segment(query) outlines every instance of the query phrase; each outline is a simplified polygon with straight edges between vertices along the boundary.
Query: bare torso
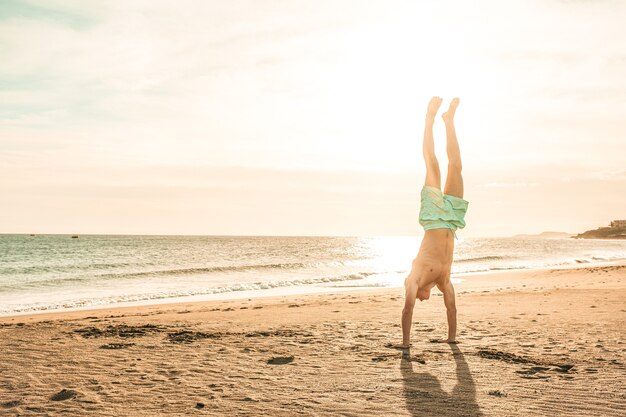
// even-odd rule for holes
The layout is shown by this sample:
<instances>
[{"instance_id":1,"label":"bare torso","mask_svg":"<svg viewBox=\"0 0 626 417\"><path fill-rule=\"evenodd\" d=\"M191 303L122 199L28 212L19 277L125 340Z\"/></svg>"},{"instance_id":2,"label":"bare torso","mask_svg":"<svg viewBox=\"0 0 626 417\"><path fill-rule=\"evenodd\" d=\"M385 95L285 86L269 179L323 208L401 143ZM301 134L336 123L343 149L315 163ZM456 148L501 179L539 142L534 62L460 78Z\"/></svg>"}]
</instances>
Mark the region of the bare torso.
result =
<instances>
[{"instance_id":1,"label":"bare torso","mask_svg":"<svg viewBox=\"0 0 626 417\"><path fill-rule=\"evenodd\" d=\"M416 281L420 292L419 296L428 292L436 285L441 287L446 285L450 279L450 274L453 257L454 241L454 233L449 229L432 229L425 232L417 257L414 259L411 273L408 278Z\"/></svg>"}]
</instances>

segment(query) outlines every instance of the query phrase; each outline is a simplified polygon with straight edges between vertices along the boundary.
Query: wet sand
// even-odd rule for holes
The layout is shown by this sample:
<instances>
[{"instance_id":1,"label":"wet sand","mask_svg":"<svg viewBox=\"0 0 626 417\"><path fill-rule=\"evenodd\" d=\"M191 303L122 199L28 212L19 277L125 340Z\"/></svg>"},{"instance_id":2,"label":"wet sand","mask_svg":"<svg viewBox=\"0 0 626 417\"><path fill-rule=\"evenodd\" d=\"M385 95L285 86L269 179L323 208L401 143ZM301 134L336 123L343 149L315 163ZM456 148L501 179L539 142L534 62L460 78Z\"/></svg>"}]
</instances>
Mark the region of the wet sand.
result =
<instances>
[{"instance_id":1,"label":"wet sand","mask_svg":"<svg viewBox=\"0 0 626 417\"><path fill-rule=\"evenodd\" d=\"M15 416L150 416L175 415L248 416L260 415L283 416L545 416L622 415L626 402L626 264L573 269L512 272L471 276L456 286L460 345L436 344L428 340L446 335L445 311L440 294L434 293L430 300L416 305L412 350L404 353L386 346L400 341L399 317L404 298L401 289L374 290L216 302L185 303L0 318L0 415Z\"/></svg>"}]
</instances>

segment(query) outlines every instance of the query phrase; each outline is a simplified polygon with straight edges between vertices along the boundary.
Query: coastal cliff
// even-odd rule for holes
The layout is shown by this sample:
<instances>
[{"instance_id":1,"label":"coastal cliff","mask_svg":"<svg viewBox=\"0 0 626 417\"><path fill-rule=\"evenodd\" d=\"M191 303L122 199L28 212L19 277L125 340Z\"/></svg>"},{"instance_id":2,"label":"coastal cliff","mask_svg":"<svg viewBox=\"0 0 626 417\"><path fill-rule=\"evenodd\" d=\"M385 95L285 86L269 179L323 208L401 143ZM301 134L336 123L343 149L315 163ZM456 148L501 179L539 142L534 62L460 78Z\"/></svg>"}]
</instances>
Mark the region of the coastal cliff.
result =
<instances>
[{"instance_id":1,"label":"coastal cliff","mask_svg":"<svg viewBox=\"0 0 626 417\"><path fill-rule=\"evenodd\" d=\"M618 227L611 226L607 227L602 227L592 230L586 231L575 236L573 238L592 239L626 239L626 227Z\"/></svg>"}]
</instances>

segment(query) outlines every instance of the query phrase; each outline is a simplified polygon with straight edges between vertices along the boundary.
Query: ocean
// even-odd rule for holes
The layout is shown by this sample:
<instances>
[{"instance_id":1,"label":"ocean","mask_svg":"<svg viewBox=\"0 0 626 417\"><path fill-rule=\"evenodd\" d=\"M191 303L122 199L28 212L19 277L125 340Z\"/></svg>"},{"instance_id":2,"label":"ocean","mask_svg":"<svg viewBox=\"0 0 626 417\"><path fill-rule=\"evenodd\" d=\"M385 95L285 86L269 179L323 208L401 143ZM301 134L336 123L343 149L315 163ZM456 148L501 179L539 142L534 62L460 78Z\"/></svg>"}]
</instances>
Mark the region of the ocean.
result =
<instances>
[{"instance_id":1,"label":"ocean","mask_svg":"<svg viewBox=\"0 0 626 417\"><path fill-rule=\"evenodd\" d=\"M209 299L231 298L338 290L342 288L381 287L401 287L419 247L421 237L248 237L218 236L137 236L81 235L77 240L68 235L0 235L0 315L93 307ZM474 272L553 267L613 261L626 258L626 241L522 238L462 238L456 241L453 275L455 282L461 282L464 275Z\"/></svg>"}]
</instances>

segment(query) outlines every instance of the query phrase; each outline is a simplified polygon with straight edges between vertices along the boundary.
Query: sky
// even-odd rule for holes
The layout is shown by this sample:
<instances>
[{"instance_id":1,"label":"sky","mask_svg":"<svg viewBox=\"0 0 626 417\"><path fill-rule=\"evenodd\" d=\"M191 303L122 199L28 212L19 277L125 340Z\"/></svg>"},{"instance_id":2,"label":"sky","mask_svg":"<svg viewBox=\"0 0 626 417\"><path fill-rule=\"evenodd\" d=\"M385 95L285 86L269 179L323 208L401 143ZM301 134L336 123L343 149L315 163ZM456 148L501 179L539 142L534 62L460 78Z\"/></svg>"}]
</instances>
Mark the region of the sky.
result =
<instances>
[{"instance_id":1,"label":"sky","mask_svg":"<svg viewBox=\"0 0 626 417\"><path fill-rule=\"evenodd\" d=\"M445 108L452 97L461 97L456 123L464 163L465 197L470 203L462 236L500 236L547 231L582 232L626 215L626 1L439 1L249 0L209 1L113 0L0 0L0 233L221 234L254 235L422 235L418 222L419 194L426 173L420 153L425 109L431 95L443 96ZM439 119L435 127L436 149L442 168L446 165L444 125Z\"/></svg>"}]
</instances>

